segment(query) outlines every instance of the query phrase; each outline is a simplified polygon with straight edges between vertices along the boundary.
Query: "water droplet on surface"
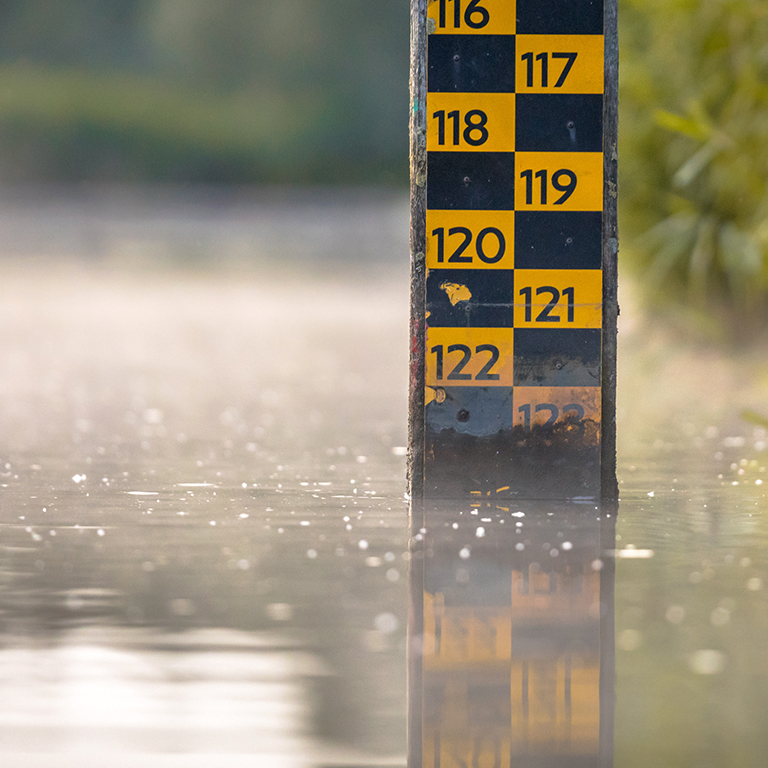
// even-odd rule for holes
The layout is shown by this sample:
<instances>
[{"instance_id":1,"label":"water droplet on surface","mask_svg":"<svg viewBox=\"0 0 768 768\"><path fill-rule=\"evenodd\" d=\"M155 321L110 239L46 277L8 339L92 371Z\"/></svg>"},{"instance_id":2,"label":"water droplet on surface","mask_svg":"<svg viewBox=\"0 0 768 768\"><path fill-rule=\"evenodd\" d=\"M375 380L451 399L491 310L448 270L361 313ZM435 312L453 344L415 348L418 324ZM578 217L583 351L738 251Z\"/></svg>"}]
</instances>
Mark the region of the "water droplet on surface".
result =
<instances>
[{"instance_id":1,"label":"water droplet on surface","mask_svg":"<svg viewBox=\"0 0 768 768\"><path fill-rule=\"evenodd\" d=\"M641 647L643 640L642 634L638 630L632 629L626 629L619 633L616 639L617 647L624 651L630 652L636 650Z\"/></svg>"},{"instance_id":2,"label":"water droplet on surface","mask_svg":"<svg viewBox=\"0 0 768 768\"><path fill-rule=\"evenodd\" d=\"M697 650L689 658L689 667L695 674L708 675L713 675L722 672L725 666L726 660L725 654L720 651L714 650Z\"/></svg>"},{"instance_id":3,"label":"water droplet on surface","mask_svg":"<svg viewBox=\"0 0 768 768\"><path fill-rule=\"evenodd\" d=\"M713 610L710 616L710 621L713 626L724 626L730 622L731 613L727 608L720 606Z\"/></svg>"},{"instance_id":4,"label":"water droplet on surface","mask_svg":"<svg viewBox=\"0 0 768 768\"><path fill-rule=\"evenodd\" d=\"M469 548L467 547L463 547L459 552L459 557L464 560L469 559L471 553Z\"/></svg>"},{"instance_id":5,"label":"water droplet on surface","mask_svg":"<svg viewBox=\"0 0 768 768\"><path fill-rule=\"evenodd\" d=\"M395 632L400 626L398 619L394 614L388 612L382 613L376 616L374 623L377 629L385 635Z\"/></svg>"}]
</instances>

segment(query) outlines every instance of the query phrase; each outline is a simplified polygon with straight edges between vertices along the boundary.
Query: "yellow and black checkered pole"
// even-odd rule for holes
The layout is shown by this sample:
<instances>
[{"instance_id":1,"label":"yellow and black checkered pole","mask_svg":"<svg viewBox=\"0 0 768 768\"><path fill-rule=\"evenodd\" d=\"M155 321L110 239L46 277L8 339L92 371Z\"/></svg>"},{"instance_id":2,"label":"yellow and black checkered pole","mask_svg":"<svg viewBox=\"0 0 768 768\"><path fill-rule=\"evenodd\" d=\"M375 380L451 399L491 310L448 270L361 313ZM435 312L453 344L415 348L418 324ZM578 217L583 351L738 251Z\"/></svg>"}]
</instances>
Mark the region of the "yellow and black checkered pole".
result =
<instances>
[{"instance_id":1,"label":"yellow and black checkered pole","mask_svg":"<svg viewBox=\"0 0 768 768\"><path fill-rule=\"evenodd\" d=\"M466 0L413 0L411 155L412 197L412 332L410 481L412 498L615 499L616 205L616 59L615 0Z\"/></svg>"}]
</instances>

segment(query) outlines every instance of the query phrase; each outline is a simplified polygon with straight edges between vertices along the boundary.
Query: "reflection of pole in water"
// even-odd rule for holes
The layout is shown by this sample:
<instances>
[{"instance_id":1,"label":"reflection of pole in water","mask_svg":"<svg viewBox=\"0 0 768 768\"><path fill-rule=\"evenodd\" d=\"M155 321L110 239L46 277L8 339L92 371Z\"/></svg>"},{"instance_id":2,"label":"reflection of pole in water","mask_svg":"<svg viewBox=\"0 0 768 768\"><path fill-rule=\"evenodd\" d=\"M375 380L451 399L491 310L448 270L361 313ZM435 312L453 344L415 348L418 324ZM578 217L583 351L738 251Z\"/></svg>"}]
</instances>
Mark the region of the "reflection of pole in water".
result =
<instances>
[{"instance_id":1,"label":"reflection of pole in water","mask_svg":"<svg viewBox=\"0 0 768 768\"><path fill-rule=\"evenodd\" d=\"M613 547L615 515L589 506L515 506L516 513L497 514L464 506L425 509L425 529L414 557L412 605L414 619L411 667L410 765L428 768L566 768L570 766L609 766L612 762L613 695L613 568L602 552Z\"/></svg>"}]
</instances>

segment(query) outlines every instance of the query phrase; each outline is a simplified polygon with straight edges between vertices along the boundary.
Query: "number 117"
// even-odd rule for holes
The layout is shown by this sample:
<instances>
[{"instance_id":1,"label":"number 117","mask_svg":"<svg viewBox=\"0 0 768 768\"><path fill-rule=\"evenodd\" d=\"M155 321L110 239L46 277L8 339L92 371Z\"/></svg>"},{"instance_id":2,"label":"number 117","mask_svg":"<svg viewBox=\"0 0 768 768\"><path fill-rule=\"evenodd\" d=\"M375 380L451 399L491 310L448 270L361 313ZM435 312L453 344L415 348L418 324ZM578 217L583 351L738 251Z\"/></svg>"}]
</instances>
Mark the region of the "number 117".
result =
<instances>
[{"instance_id":1,"label":"number 117","mask_svg":"<svg viewBox=\"0 0 768 768\"><path fill-rule=\"evenodd\" d=\"M578 52L553 52L551 55L552 59L567 59L566 63L554 87L559 88L563 86L578 56ZM541 80L541 87L545 88L549 87L549 60L550 54L545 51L535 56L535 60L540 62ZM527 88L534 88L534 52L528 52L521 55L521 59L527 63Z\"/></svg>"}]
</instances>

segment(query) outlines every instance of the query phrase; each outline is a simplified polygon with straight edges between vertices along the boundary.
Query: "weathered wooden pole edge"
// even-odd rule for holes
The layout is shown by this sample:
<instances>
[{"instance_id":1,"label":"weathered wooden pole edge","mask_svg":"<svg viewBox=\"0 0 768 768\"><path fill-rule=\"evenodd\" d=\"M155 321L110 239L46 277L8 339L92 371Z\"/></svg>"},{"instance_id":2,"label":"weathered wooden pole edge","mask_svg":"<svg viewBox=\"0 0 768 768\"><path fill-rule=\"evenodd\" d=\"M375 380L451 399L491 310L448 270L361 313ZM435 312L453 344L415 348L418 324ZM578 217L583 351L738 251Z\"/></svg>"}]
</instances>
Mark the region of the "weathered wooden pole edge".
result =
<instances>
[{"instance_id":1,"label":"weathered wooden pole edge","mask_svg":"<svg viewBox=\"0 0 768 768\"><path fill-rule=\"evenodd\" d=\"M425 433L424 420L425 378L424 374L425 304L426 252L426 191L427 169L426 130L426 72L427 0L411 0L410 132L410 339L409 420L409 446L407 467L408 489L412 499L422 498L423 489Z\"/></svg>"},{"instance_id":2,"label":"weathered wooden pole edge","mask_svg":"<svg viewBox=\"0 0 768 768\"><path fill-rule=\"evenodd\" d=\"M618 217L617 212L618 190L618 68L619 64L617 12L618 0L604 0L605 69L603 118L604 136L604 203L602 248L603 284L602 369L602 417L601 498L607 502L618 501L618 489L616 473L616 406L617 372L618 269Z\"/></svg>"},{"instance_id":3,"label":"weathered wooden pole edge","mask_svg":"<svg viewBox=\"0 0 768 768\"><path fill-rule=\"evenodd\" d=\"M423 596L424 582L422 545L414 535L424 527L423 486L424 482L425 424L424 420L425 394L425 361L423 351L425 347L426 216L427 149L426 144L427 43L427 0L411 0L410 82L410 331L409 406L409 439L407 469L407 481L410 498L409 511L409 549L410 553L407 682L407 768L422 768L422 721L423 703L422 680Z\"/></svg>"}]
</instances>

